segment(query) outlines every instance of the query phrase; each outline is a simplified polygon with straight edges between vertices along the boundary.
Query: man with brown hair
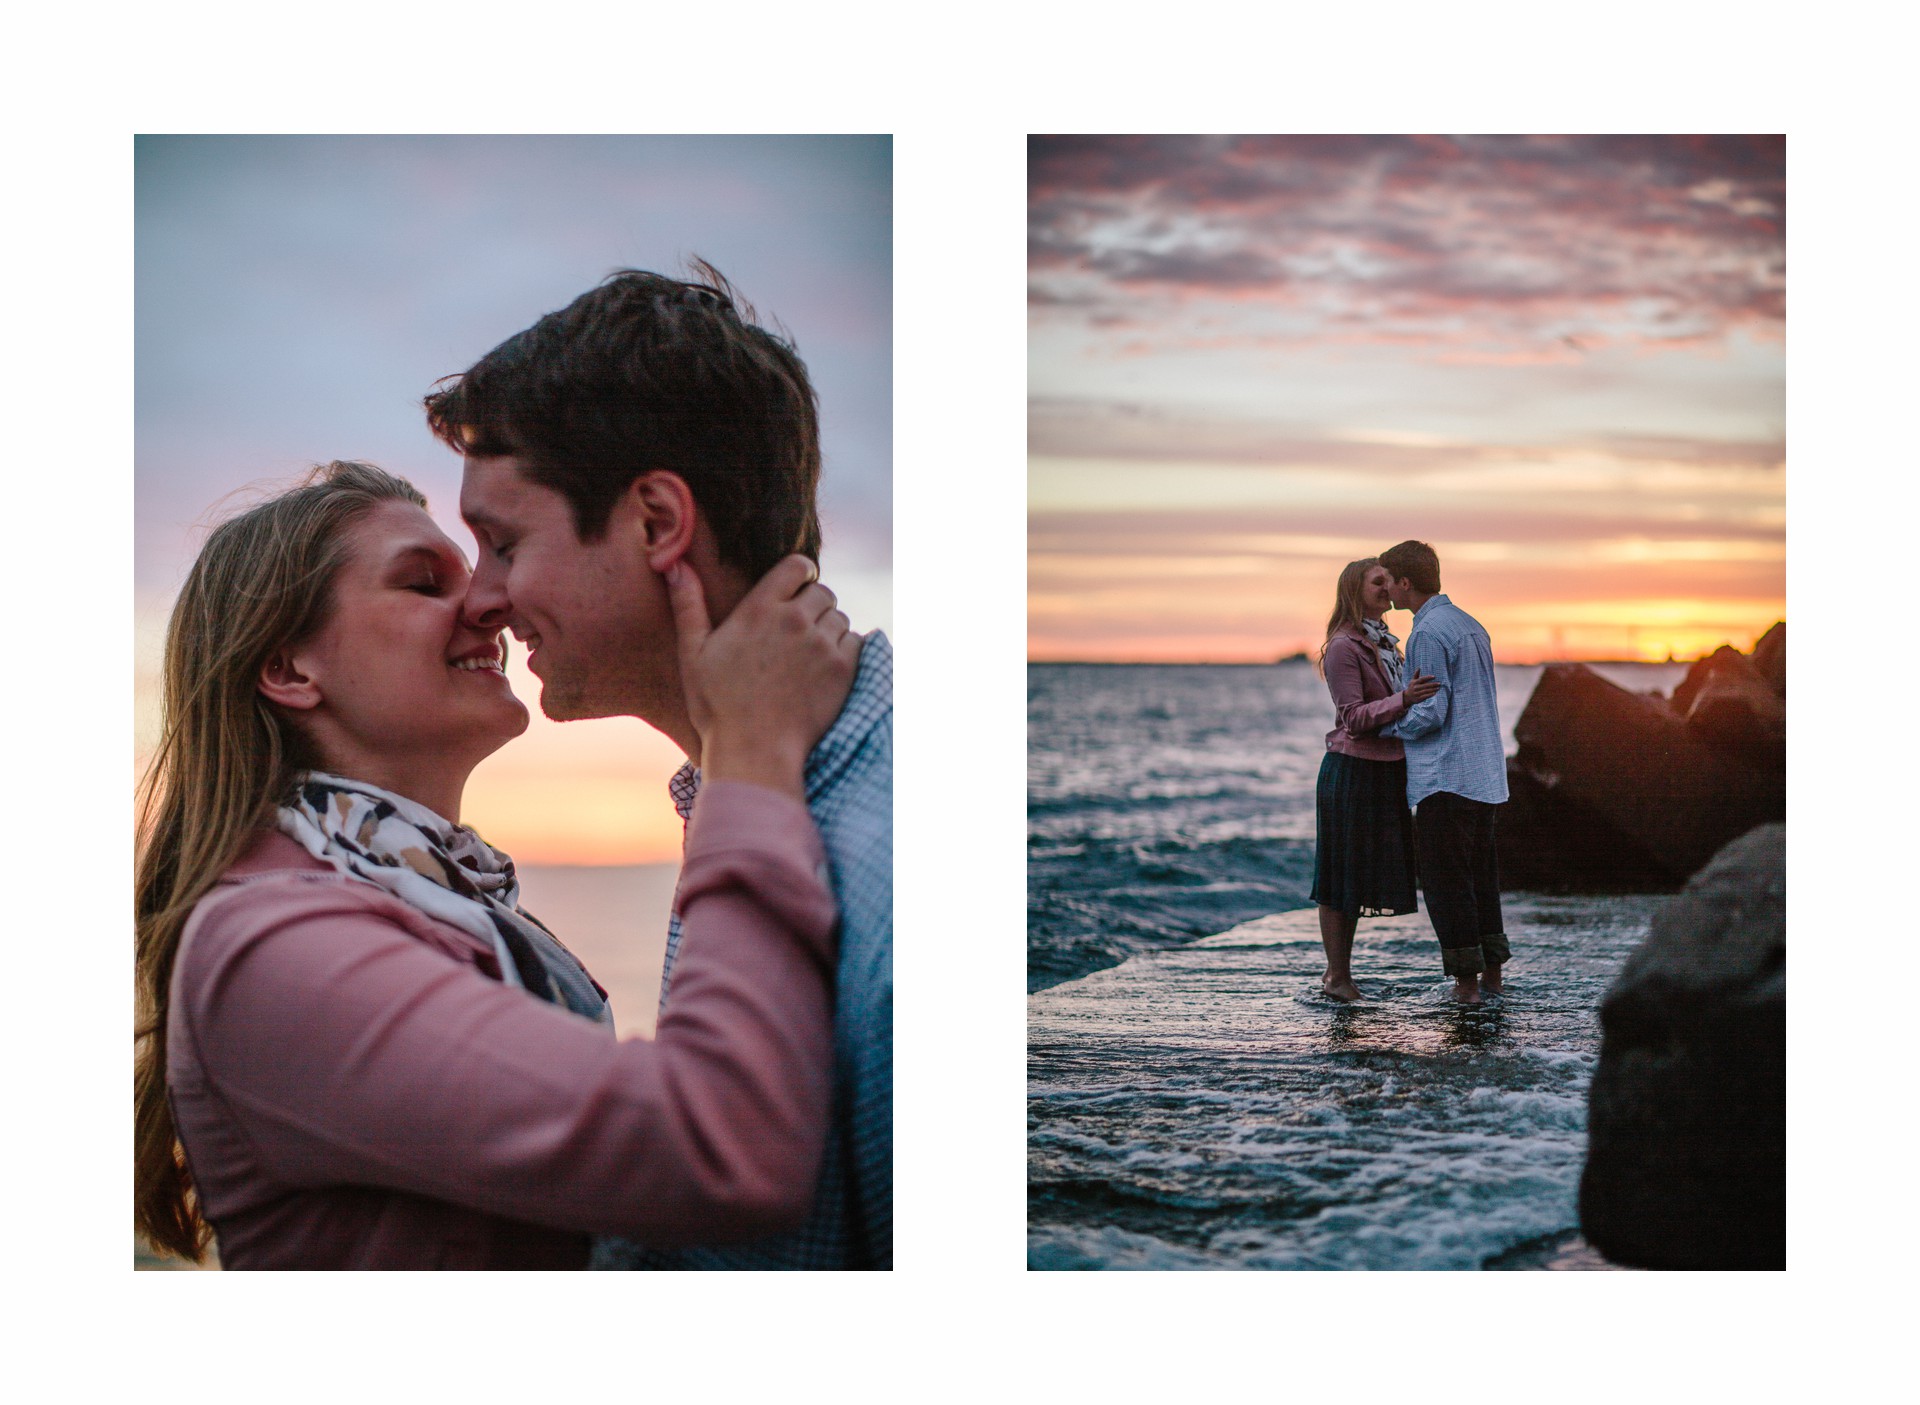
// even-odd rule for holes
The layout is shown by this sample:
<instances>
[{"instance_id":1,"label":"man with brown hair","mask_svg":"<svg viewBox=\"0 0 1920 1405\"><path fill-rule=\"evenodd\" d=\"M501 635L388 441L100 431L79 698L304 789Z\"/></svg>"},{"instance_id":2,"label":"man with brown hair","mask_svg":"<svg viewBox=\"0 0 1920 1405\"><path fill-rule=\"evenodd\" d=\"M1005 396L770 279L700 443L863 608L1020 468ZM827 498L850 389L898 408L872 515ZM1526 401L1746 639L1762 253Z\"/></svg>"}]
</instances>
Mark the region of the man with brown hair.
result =
<instances>
[{"instance_id":1,"label":"man with brown hair","mask_svg":"<svg viewBox=\"0 0 1920 1405\"><path fill-rule=\"evenodd\" d=\"M688 281L627 269L506 341L425 401L432 430L465 458L460 509L480 547L465 611L478 628L509 628L530 647L528 667L542 681L541 710L557 720L630 714L670 736L690 757L668 786L678 811L688 818L700 785L701 742L679 678L676 609L704 609L716 626L778 562L796 553L817 561L821 534L814 500L820 465L816 399L804 365L790 343L762 327L717 271L698 260ZM833 1124L809 1222L798 1232L746 1245L661 1252L609 1240L595 1247L595 1268L891 1268L891 648L877 630L859 646L858 673L838 718L806 757L765 757L769 783L801 795L823 838L841 918L836 984ZM677 914L670 924L661 1002L669 1002L680 934Z\"/></svg>"},{"instance_id":2,"label":"man with brown hair","mask_svg":"<svg viewBox=\"0 0 1920 1405\"><path fill-rule=\"evenodd\" d=\"M1484 627L1442 594L1438 554L1426 543L1406 540L1378 557L1390 574L1389 596L1394 607L1415 612L1407 643L1407 671L1433 675L1439 690L1380 731L1405 743L1409 805L1415 806L1416 865L1429 916L1441 945L1444 970L1455 979L1454 999L1470 1005L1502 989L1501 967L1511 956L1501 914L1496 845L1496 808L1508 798L1490 639Z\"/></svg>"}]
</instances>

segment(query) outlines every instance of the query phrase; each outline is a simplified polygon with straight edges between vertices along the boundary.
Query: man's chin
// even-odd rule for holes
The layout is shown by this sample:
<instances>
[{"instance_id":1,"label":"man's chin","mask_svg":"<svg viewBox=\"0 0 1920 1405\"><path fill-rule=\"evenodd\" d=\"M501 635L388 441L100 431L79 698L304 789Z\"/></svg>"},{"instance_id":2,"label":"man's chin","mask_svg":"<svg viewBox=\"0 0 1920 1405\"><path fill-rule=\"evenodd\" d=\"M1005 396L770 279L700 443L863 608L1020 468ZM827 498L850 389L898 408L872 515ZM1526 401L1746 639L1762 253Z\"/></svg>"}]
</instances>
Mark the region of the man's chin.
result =
<instances>
[{"instance_id":1,"label":"man's chin","mask_svg":"<svg viewBox=\"0 0 1920 1405\"><path fill-rule=\"evenodd\" d=\"M592 719L613 715L607 711L594 707L581 688L543 683L539 703L542 714L550 720L557 722Z\"/></svg>"}]
</instances>

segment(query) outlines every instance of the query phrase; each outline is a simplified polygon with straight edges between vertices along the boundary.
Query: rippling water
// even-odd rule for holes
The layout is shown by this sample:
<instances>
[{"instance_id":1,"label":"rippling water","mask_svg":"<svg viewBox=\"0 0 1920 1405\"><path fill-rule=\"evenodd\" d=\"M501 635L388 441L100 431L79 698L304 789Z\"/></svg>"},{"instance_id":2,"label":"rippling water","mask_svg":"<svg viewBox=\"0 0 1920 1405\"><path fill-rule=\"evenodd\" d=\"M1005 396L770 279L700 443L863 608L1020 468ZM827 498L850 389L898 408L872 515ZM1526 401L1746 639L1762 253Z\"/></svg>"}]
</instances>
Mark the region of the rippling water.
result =
<instances>
[{"instance_id":1,"label":"rippling water","mask_svg":"<svg viewBox=\"0 0 1920 1405\"><path fill-rule=\"evenodd\" d=\"M1599 1045L1595 1007L1626 953L1645 935L1656 898L1515 897L1506 914L1515 952L1508 994L1475 1011L1452 1005L1424 916L1363 921L1353 963L1366 1001L1342 1007L1318 994L1323 959L1312 909L1265 917L1189 946L1151 953L1029 997L1029 1265L1034 1268L1480 1268L1571 1235L1584 1146L1585 1094Z\"/></svg>"},{"instance_id":2,"label":"rippling water","mask_svg":"<svg viewBox=\"0 0 1920 1405\"><path fill-rule=\"evenodd\" d=\"M1598 1051L1598 998L1648 926L1658 898L1509 896L1506 925L1515 949L1507 995L1476 1011L1453 1006L1425 914L1362 921L1353 966L1367 1001L1342 1007L1319 994L1323 961L1310 891L1314 784L1332 714L1323 686L1304 664L1242 669L1032 666L1029 676L1029 1266L1035 1268L1405 1268L1603 1267L1574 1237L1587 1086ZM1539 669L1501 668L1498 679L1507 742ZM1605 670L1630 689L1670 689L1683 668L1630 666Z\"/></svg>"}]
</instances>

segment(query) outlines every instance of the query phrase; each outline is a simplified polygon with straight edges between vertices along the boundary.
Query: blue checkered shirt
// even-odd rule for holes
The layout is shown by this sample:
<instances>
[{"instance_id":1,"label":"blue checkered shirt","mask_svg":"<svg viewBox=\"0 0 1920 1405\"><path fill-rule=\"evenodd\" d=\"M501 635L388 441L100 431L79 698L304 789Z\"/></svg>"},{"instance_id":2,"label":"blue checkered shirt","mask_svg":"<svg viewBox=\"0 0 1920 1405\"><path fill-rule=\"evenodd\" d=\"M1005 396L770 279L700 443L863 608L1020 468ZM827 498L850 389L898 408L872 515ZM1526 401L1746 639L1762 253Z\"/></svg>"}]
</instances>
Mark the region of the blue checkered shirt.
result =
<instances>
[{"instance_id":1,"label":"blue checkered shirt","mask_svg":"<svg viewBox=\"0 0 1920 1405\"><path fill-rule=\"evenodd\" d=\"M1408 804L1415 807L1425 796L1444 791L1486 803L1503 803L1508 793L1490 640L1485 628L1443 594L1435 594L1419 609L1408 637L1406 677L1425 671L1438 681L1440 690L1378 733L1404 742L1408 777Z\"/></svg>"},{"instance_id":2,"label":"blue checkered shirt","mask_svg":"<svg viewBox=\"0 0 1920 1405\"><path fill-rule=\"evenodd\" d=\"M875 630L864 643L854 684L839 717L809 755L804 780L808 807L823 837L840 918L835 1004L835 1049L833 1119L811 1216L801 1230L745 1244L710 1249L650 1250L613 1237L597 1240L591 1267L607 1269L891 1269L892 1249L892 655L887 637ZM701 777L690 762L674 776L668 789L684 822L690 817ZM677 909L670 919L661 1000L667 1000L682 930Z\"/></svg>"}]
</instances>

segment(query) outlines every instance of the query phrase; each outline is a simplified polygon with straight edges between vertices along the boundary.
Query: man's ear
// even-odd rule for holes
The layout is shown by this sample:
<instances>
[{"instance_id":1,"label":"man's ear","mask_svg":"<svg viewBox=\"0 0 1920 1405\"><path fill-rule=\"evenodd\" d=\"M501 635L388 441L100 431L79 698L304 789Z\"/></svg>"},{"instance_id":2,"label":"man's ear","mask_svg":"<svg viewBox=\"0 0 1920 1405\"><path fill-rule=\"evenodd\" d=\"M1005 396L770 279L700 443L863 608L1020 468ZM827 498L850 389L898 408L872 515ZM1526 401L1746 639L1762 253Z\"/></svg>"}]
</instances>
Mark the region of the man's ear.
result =
<instances>
[{"instance_id":1,"label":"man's ear","mask_svg":"<svg viewBox=\"0 0 1920 1405\"><path fill-rule=\"evenodd\" d=\"M284 649L275 652L262 667L257 686L259 693L277 705L295 710L311 710L323 700L319 684L304 669L290 651Z\"/></svg>"},{"instance_id":2,"label":"man's ear","mask_svg":"<svg viewBox=\"0 0 1920 1405\"><path fill-rule=\"evenodd\" d=\"M671 471L659 470L640 475L630 487L624 505L638 536L649 569L662 574L685 557L694 540L698 524L695 500L685 480Z\"/></svg>"}]
</instances>

